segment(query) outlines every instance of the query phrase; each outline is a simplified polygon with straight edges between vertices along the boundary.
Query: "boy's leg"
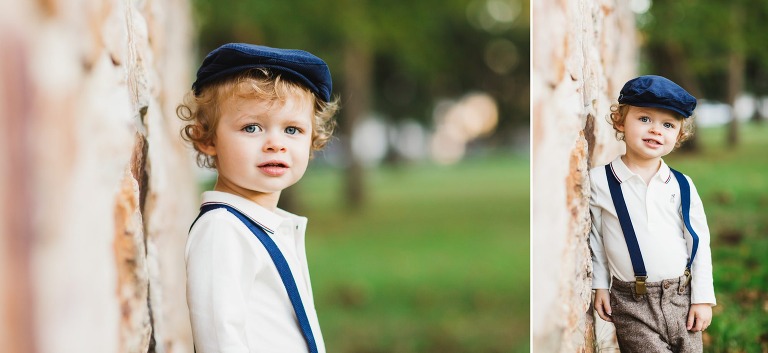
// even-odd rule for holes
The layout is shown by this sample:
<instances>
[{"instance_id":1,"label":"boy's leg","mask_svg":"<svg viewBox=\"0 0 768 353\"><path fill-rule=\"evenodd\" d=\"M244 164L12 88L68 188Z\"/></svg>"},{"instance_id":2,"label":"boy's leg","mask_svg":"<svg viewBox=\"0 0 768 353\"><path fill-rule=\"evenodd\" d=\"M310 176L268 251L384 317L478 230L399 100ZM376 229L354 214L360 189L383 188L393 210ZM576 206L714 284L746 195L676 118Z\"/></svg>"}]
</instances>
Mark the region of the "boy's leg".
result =
<instances>
[{"instance_id":1,"label":"boy's leg","mask_svg":"<svg viewBox=\"0 0 768 353\"><path fill-rule=\"evenodd\" d=\"M655 352L698 353L702 351L701 332L692 333L685 328L691 301L690 287L684 287L685 277L681 277L657 282L646 283L648 294L638 297L634 294L635 282L623 282L614 278L611 288L611 305L613 322L616 327L616 336L621 352Z\"/></svg>"},{"instance_id":2,"label":"boy's leg","mask_svg":"<svg viewBox=\"0 0 768 353\"><path fill-rule=\"evenodd\" d=\"M672 347L664 340L666 330L659 324L662 314L658 302L658 296L649 289L648 294L640 297L634 295L634 283L626 282L617 283L615 278L610 294L613 322L616 328L617 339L621 353L648 352L672 352ZM629 284L632 288L626 288L622 284Z\"/></svg>"},{"instance_id":3,"label":"boy's leg","mask_svg":"<svg viewBox=\"0 0 768 353\"><path fill-rule=\"evenodd\" d=\"M674 282L670 283L669 289L665 294L662 301L662 309L669 318L668 320L670 327L671 343L675 352L686 353L699 353L703 351L702 332L691 332L687 330L686 326L688 315L690 308L690 287L683 287L685 280L683 276L677 283Z\"/></svg>"},{"instance_id":4,"label":"boy's leg","mask_svg":"<svg viewBox=\"0 0 768 353\"><path fill-rule=\"evenodd\" d=\"M701 352L701 334L688 332L685 327L690 300L690 289L685 287L681 293L679 289L680 279L674 279L646 284L648 293L642 296L634 295L634 282L622 282L614 278L611 293L612 318L617 332L617 338L621 352Z\"/></svg>"}]
</instances>

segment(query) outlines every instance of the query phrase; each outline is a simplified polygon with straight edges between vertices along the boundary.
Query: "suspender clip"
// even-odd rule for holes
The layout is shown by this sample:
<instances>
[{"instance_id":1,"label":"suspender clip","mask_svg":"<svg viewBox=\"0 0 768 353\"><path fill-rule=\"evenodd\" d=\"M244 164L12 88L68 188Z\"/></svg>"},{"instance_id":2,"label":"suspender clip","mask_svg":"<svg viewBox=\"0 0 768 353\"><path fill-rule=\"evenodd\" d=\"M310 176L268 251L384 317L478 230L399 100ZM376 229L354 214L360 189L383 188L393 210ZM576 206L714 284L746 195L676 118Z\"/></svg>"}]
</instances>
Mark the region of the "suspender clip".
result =
<instances>
[{"instance_id":1,"label":"suspender clip","mask_svg":"<svg viewBox=\"0 0 768 353\"><path fill-rule=\"evenodd\" d=\"M637 295L645 295L647 292L645 283L647 278L647 276L636 276L635 289Z\"/></svg>"},{"instance_id":2,"label":"suspender clip","mask_svg":"<svg viewBox=\"0 0 768 353\"><path fill-rule=\"evenodd\" d=\"M692 277L691 272L689 268L686 268L686 270L684 272L686 279L683 287L688 287L689 283L690 284Z\"/></svg>"}]
</instances>

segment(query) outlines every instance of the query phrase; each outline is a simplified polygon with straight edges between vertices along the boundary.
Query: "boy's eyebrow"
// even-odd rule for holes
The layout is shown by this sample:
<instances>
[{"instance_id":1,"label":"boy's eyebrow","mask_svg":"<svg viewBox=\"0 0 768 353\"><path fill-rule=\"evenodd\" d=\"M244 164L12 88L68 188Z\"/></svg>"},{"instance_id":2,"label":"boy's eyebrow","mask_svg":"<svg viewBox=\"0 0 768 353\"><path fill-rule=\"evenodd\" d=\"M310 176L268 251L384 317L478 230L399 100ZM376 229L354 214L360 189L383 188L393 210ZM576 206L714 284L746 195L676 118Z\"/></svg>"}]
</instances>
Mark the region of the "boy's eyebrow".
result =
<instances>
[{"instance_id":1,"label":"boy's eyebrow","mask_svg":"<svg viewBox=\"0 0 768 353\"><path fill-rule=\"evenodd\" d=\"M290 120L286 120L284 123L288 125L306 125L311 124L311 122L293 119L288 119Z\"/></svg>"},{"instance_id":2,"label":"boy's eyebrow","mask_svg":"<svg viewBox=\"0 0 768 353\"><path fill-rule=\"evenodd\" d=\"M639 113L648 114L653 112L653 110L645 108L646 107L637 107L636 111L639 115Z\"/></svg>"},{"instance_id":3,"label":"boy's eyebrow","mask_svg":"<svg viewBox=\"0 0 768 353\"><path fill-rule=\"evenodd\" d=\"M671 111L669 115L666 114L662 115L654 114L653 115L654 111L653 109L648 109L644 107L637 107L636 114L644 116L649 116L654 115L654 117L663 118L667 118L670 120L679 121L681 120L677 118L677 113L672 113ZM664 108L660 108L658 109L662 109Z\"/></svg>"},{"instance_id":4,"label":"boy's eyebrow","mask_svg":"<svg viewBox=\"0 0 768 353\"><path fill-rule=\"evenodd\" d=\"M264 118L269 118L266 114L262 113L256 114L248 113L244 113L236 118L235 121L238 122L246 121L251 120L255 120L260 121L266 119Z\"/></svg>"},{"instance_id":5,"label":"boy's eyebrow","mask_svg":"<svg viewBox=\"0 0 768 353\"><path fill-rule=\"evenodd\" d=\"M242 124L242 123L258 121L260 120L258 116L250 114L246 114L239 116L233 121L237 124Z\"/></svg>"},{"instance_id":6,"label":"boy's eyebrow","mask_svg":"<svg viewBox=\"0 0 768 353\"><path fill-rule=\"evenodd\" d=\"M681 122L682 120L683 119L679 118L677 114L674 114L670 115L665 115L659 118L665 121Z\"/></svg>"},{"instance_id":7,"label":"boy's eyebrow","mask_svg":"<svg viewBox=\"0 0 768 353\"><path fill-rule=\"evenodd\" d=\"M237 124L241 124L251 122L263 122L273 120L270 115L266 114L243 114L235 119L234 122ZM296 119L288 119L280 122L281 124L290 125L301 126L303 127L307 126L311 126L311 121L308 121Z\"/></svg>"}]
</instances>

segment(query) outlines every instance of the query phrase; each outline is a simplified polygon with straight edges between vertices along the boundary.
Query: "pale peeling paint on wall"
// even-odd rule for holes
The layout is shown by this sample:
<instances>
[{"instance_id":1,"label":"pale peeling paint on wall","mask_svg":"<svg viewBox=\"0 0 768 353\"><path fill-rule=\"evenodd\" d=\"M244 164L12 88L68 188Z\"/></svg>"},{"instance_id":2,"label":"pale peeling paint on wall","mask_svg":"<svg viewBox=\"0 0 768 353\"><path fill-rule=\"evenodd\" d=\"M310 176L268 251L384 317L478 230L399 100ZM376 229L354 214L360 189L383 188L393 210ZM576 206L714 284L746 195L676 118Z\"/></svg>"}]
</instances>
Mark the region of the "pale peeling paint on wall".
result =
<instances>
[{"instance_id":1,"label":"pale peeling paint on wall","mask_svg":"<svg viewBox=\"0 0 768 353\"><path fill-rule=\"evenodd\" d=\"M588 205L589 190L588 169L593 166L606 163L623 151L623 147L615 138L606 118L622 84L634 74L637 63L637 55L634 19L627 2L615 0L580 0L576 1L538 0L532 2L533 23L532 106L532 288L531 319L533 352L591 352L595 350L594 320L591 309L591 264L588 240L590 221Z\"/></svg>"},{"instance_id":2,"label":"pale peeling paint on wall","mask_svg":"<svg viewBox=\"0 0 768 353\"><path fill-rule=\"evenodd\" d=\"M191 337L185 298L185 270L183 254L187 228L196 213L197 193L189 152L179 137L180 122L175 115L175 108L190 85L193 57L190 7L187 0L0 0L0 46L0 120L4 128L0 140L0 295L0 348L18 353L37 352L192 352Z\"/></svg>"}]
</instances>

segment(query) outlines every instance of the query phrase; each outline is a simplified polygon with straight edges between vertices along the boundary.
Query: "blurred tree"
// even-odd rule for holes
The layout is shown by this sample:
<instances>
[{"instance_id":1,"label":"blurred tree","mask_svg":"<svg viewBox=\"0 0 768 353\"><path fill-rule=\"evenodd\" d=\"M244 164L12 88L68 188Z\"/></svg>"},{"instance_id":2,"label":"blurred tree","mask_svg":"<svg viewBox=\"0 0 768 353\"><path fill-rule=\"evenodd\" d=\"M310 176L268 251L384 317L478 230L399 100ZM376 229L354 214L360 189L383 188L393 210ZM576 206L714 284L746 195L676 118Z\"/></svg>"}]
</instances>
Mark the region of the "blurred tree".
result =
<instances>
[{"instance_id":1,"label":"blurred tree","mask_svg":"<svg viewBox=\"0 0 768 353\"><path fill-rule=\"evenodd\" d=\"M736 0L685 0L681 1L658 1L653 3L649 12L640 16L640 27L647 36L646 46L649 63L653 71L679 82L697 96L724 101L733 107L738 96L748 89L758 97L768 94L768 83L765 79L768 62L768 47L762 44L763 35L768 29L768 1ZM727 142L730 147L738 144L738 120L733 115L728 130Z\"/></svg>"},{"instance_id":2,"label":"blurred tree","mask_svg":"<svg viewBox=\"0 0 768 353\"><path fill-rule=\"evenodd\" d=\"M363 169L352 153L349 139L358 120L374 110L393 120L411 118L430 124L435 101L442 97L455 98L471 90L483 90L497 98L500 110L499 135L515 126L528 125L529 93L529 3L525 0L436 0L410 1L360 0L315 0L219 2L212 0L194 0L199 31L201 55L223 43L237 41L305 49L327 60L335 79L335 91L341 93L340 137L345 149L348 164L345 183L345 198L351 209L358 209L365 201Z\"/></svg>"}]
</instances>

